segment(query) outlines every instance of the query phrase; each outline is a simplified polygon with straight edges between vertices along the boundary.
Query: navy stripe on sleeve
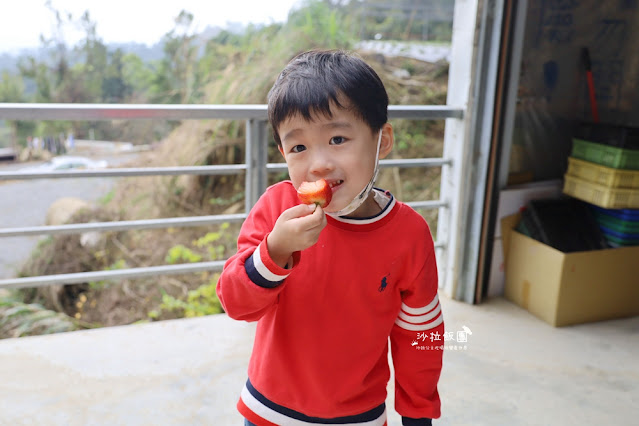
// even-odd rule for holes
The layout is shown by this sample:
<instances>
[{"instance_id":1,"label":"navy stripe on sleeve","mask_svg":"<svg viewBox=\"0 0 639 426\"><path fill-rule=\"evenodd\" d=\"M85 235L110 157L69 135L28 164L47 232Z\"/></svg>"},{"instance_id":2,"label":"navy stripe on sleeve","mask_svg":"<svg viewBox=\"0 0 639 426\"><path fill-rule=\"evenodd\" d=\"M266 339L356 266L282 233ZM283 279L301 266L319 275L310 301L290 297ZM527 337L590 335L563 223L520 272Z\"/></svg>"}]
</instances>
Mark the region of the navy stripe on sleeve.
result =
<instances>
[{"instance_id":1,"label":"navy stripe on sleeve","mask_svg":"<svg viewBox=\"0 0 639 426\"><path fill-rule=\"evenodd\" d=\"M252 282L259 286L266 288L274 288L281 284L285 280L275 281L270 281L261 275L255 267L252 255L245 261L245 269L249 278L250 278Z\"/></svg>"}]
</instances>

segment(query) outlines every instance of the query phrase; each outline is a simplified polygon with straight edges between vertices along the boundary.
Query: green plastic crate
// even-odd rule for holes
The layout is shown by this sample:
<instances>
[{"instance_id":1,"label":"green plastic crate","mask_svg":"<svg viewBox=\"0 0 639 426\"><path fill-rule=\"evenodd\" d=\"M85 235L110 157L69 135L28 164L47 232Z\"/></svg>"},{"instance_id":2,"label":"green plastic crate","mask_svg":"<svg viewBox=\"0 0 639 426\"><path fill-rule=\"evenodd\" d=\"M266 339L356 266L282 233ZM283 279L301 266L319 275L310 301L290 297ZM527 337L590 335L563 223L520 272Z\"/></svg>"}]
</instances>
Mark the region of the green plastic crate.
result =
<instances>
[{"instance_id":1,"label":"green plastic crate","mask_svg":"<svg viewBox=\"0 0 639 426\"><path fill-rule=\"evenodd\" d=\"M592 162L600 165L617 169L635 170L639 170L639 150L633 150L620 148L573 138L573 144L571 156L580 159Z\"/></svg>"}]
</instances>

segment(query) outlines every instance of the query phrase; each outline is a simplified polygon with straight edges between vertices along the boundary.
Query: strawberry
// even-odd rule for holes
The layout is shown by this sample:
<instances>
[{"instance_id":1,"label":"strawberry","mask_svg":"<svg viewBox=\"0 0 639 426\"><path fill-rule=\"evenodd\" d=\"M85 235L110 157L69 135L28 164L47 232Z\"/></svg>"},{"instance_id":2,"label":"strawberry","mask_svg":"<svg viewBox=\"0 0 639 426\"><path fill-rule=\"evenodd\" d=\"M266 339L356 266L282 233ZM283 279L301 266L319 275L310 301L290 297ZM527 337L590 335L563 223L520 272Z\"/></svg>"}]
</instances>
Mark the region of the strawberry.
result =
<instances>
[{"instance_id":1,"label":"strawberry","mask_svg":"<svg viewBox=\"0 0 639 426\"><path fill-rule=\"evenodd\" d=\"M323 208L328 206L332 198L332 190L328 182L324 178L314 182L303 182L299 187L297 191L298 197L302 203L309 204L316 204Z\"/></svg>"}]
</instances>

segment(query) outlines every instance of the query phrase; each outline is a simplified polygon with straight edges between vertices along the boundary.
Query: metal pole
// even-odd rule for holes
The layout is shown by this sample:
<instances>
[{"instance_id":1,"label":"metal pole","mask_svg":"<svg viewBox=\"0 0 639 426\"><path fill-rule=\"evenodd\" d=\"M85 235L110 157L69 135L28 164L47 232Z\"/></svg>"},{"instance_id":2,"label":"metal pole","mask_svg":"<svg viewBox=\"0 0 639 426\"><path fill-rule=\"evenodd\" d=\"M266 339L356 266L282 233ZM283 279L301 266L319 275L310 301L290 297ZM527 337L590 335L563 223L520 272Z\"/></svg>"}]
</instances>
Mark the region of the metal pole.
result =
<instances>
[{"instance_id":1,"label":"metal pole","mask_svg":"<svg viewBox=\"0 0 639 426\"><path fill-rule=\"evenodd\" d=\"M217 272L222 270L225 262L225 260L215 261L183 264L141 267L125 269L63 274L29 277L5 279L0 279L0 289L7 288L29 288L42 287L55 284L69 284L86 283L107 280L120 280L130 278L138 278L161 275L172 275L192 273L207 271Z\"/></svg>"},{"instance_id":2,"label":"metal pole","mask_svg":"<svg viewBox=\"0 0 639 426\"><path fill-rule=\"evenodd\" d=\"M246 166L238 164L230 164L226 165L197 166L185 167L154 167L132 168L121 168L90 170L72 170L40 171L22 171L0 172L0 181L7 180L18 180L49 179L108 177L158 176L177 175L236 175L245 170Z\"/></svg>"},{"instance_id":3,"label":"metal pole","mask_svg":"<svg viewBox=\"0 0 639 426\"><path fill-rule=\"evenodd\" d=\"M171 228L169 227L192 227L203 226L226 223L239 223L246 219L246 214L240 214L200 216L142 220L103 222L93 222L87 223L15 228L0 228L0 238L7 237L64 234L79 234L89 232L107 232L124 231L138 229Z\"/></svg>"},{"instance_id":4,"label":"metal pole","mask_svg":"<svg viewBox=\"0 0 639 426\"><path fill-rule=\"evenodd\" d=\"M255 183L254 182L256 173L254 155L253 149L254 145L253 139L254 135L251 119L247 119L245 123L245 160L246 164L245 185L245 212L247 215L253 205Z\"/></svg>"},{"instance_id":5,"label":"metal pole","mask_svg":"<svg viewBox=\"0 0 639 426\"><path fill-rule=\"evenodd\" d=\"M246 121L246 163L247 169L246 180L245 211L248 213L255 204L261 195L266 190L267 184L267 145L266 122L262 120L251 119Z\"/></svg>"},{"instance_id":6,"label":"metal pole","mask_svg":"<svg viewBox=\"0 0 639 426\"><path fill-rule=\"evenodd\" d=\"M268 146L267 123L265 120L255 120L256 134L256 139L257 145L256 150L258 154L257 159L257 187L258 195L255 199L255 202L265 192L268 185L268 175L267 171L268 155Z\"/></svg>"},{"instance_id":7,"label":"metal pole","mask_svg":"<svg viewBox=\"0 0 639 426\"><path fill-rule=\"evenodd\" d=\"M130 120L142 120L146 119L167 120L231 119L235 120L250 119L267 120L267 105L194 105L172 104L109 104L35 103L0 103L0 120L64 120L107 121L123 119ZM460 118L464 113L464 106L434 105L390 105L388 109L389 118L420 119L429 119Z\"/></svg>"}]
</instances>

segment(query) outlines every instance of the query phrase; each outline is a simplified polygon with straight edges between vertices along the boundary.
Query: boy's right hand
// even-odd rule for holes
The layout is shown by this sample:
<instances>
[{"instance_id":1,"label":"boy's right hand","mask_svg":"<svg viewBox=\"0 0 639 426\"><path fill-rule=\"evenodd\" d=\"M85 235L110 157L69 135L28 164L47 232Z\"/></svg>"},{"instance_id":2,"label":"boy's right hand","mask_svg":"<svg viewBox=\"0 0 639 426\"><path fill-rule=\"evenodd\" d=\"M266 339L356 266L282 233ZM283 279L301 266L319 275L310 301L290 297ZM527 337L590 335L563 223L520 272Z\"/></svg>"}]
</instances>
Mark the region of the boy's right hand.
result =
<instances>
[{"instance_id":1,"label":"boy's right hand","mask_svg":"<svg viewBox=\"0 0 639 426\"><path fill-rule=\"evenodd\" d=\"M272 260L281 267L285 267L294 252L303 250L312 246L318 241L320 233L327 223L326 217L322 208L313 204L300 204L286 210L280 215L267 239L267 249Z\"/></svg>"}]
</instances>

